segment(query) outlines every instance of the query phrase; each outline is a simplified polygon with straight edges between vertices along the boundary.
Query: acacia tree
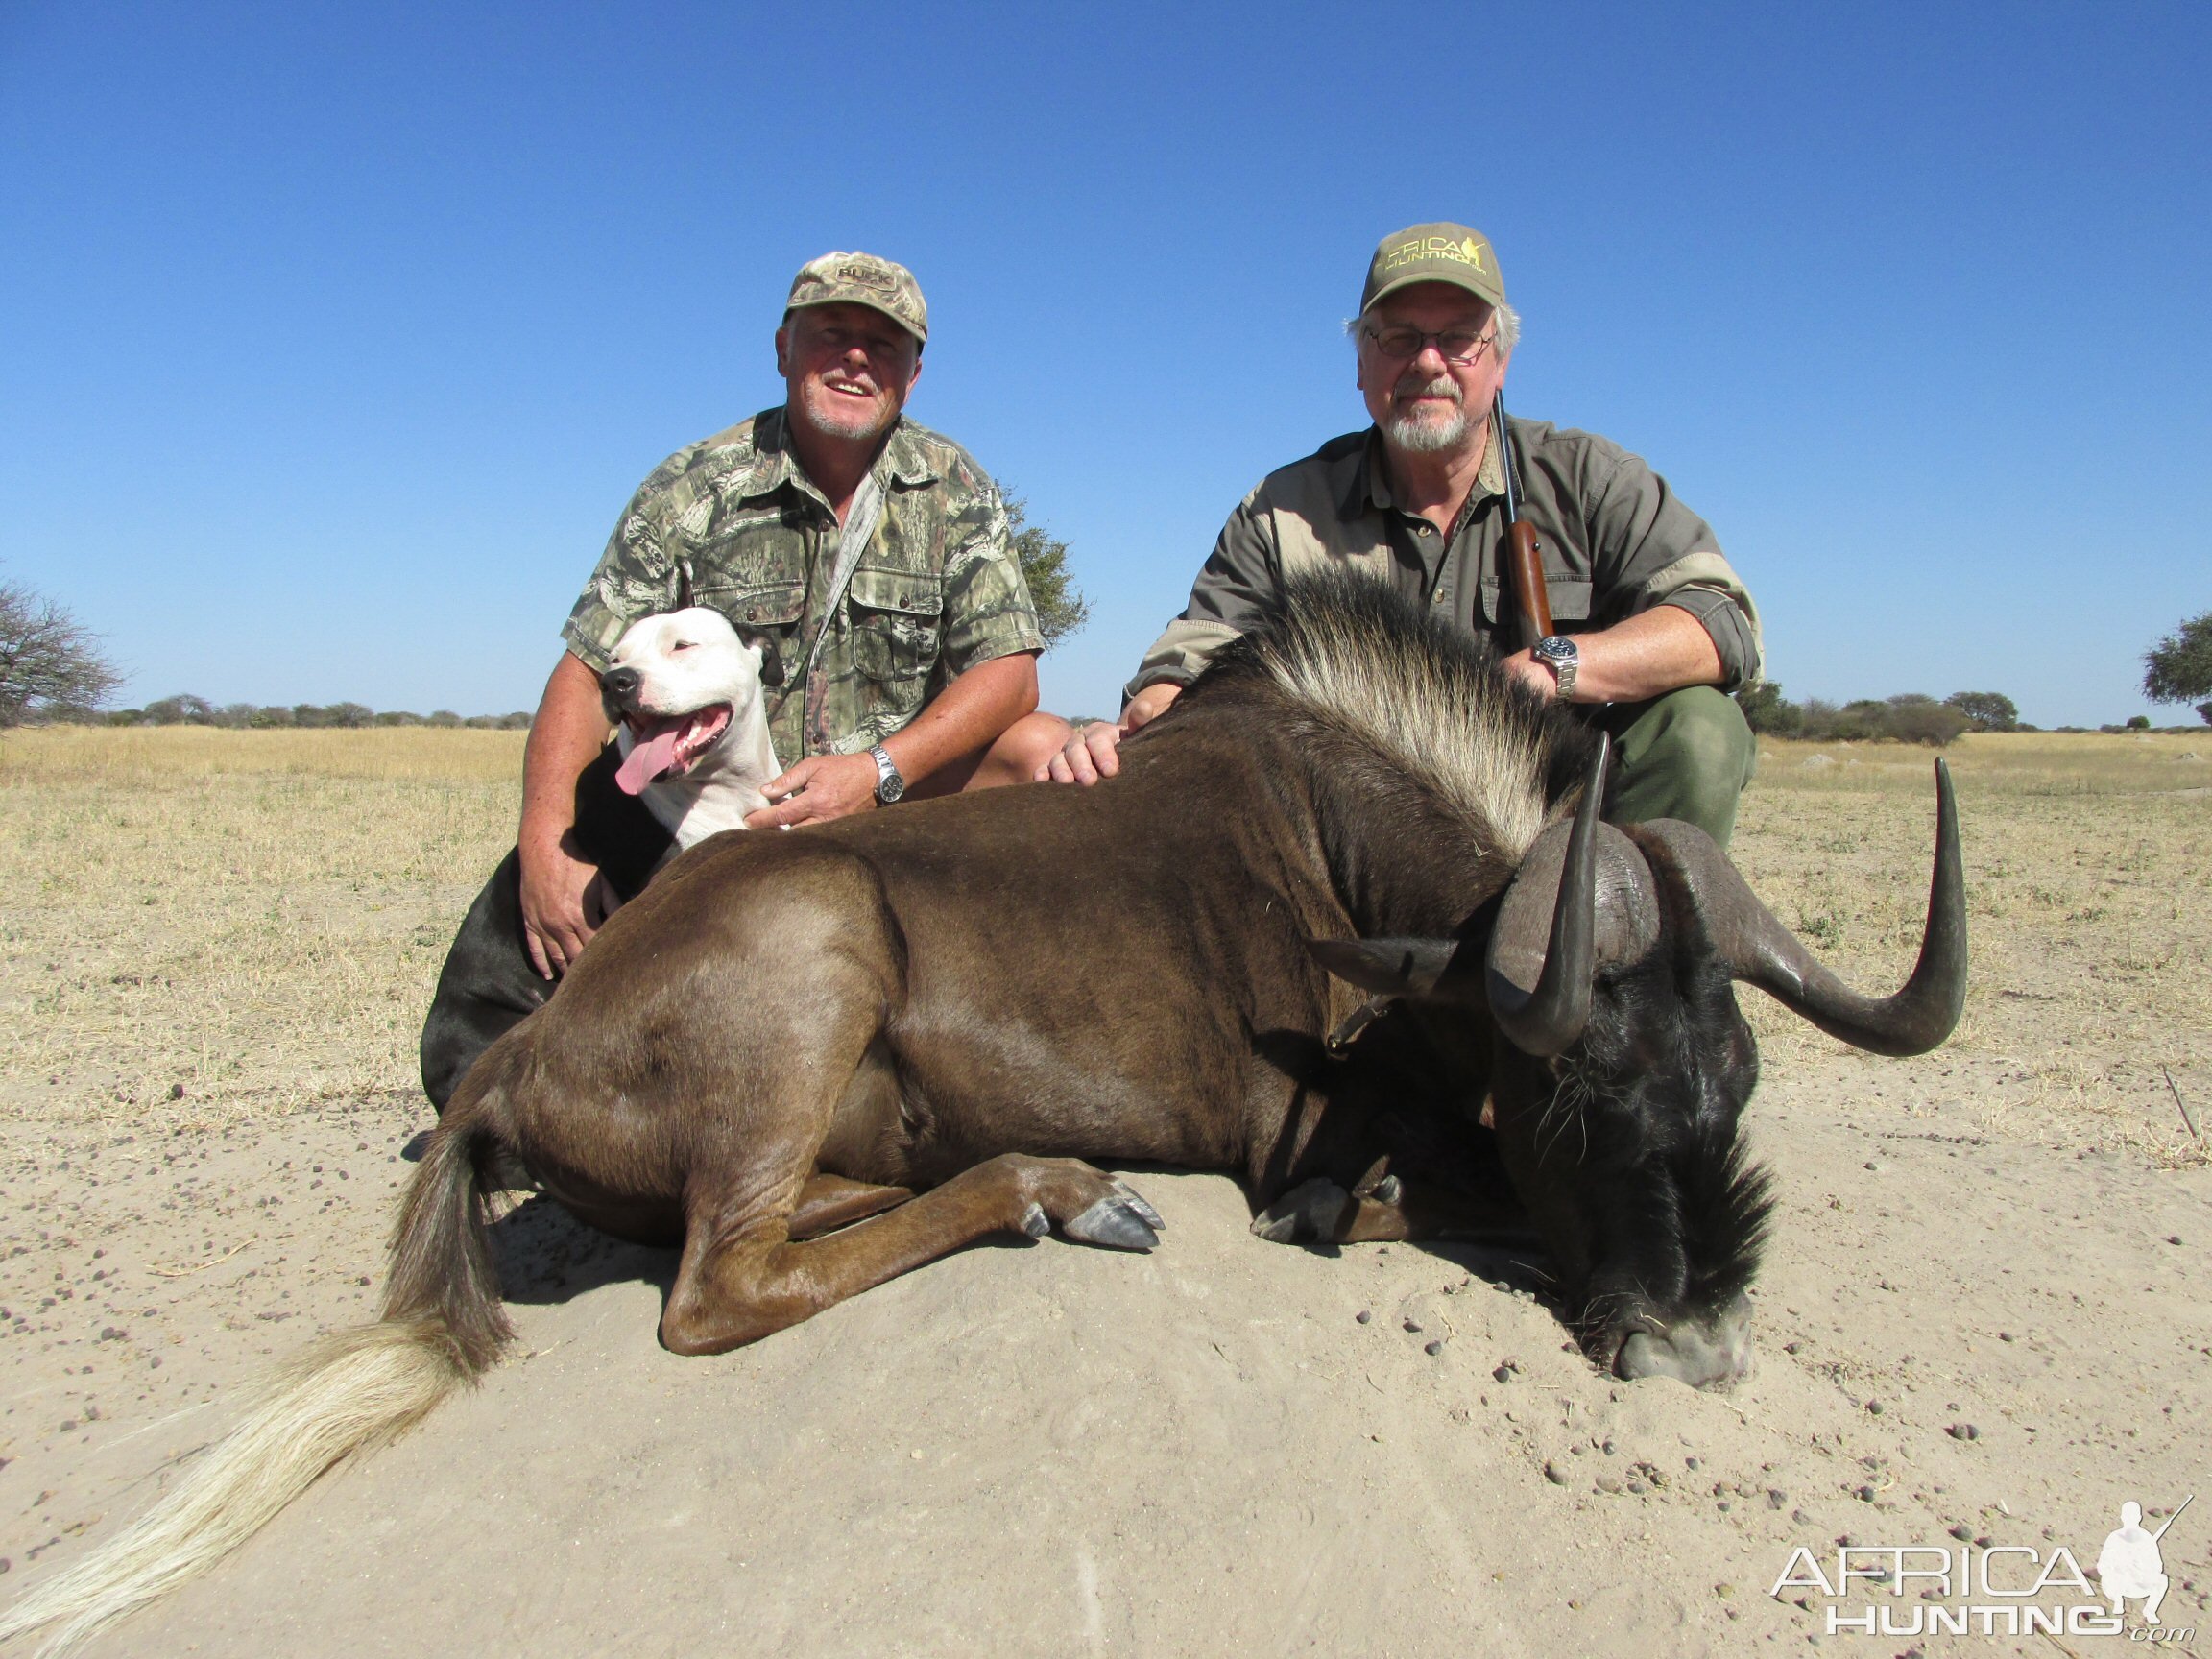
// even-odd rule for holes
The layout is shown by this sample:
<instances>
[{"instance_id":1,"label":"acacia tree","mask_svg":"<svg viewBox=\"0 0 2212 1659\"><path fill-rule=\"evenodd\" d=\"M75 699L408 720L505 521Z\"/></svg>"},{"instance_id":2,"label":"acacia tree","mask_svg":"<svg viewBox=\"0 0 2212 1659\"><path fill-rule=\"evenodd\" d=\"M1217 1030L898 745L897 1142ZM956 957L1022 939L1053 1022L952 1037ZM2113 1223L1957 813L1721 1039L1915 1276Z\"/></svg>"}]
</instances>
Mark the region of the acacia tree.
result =
<instances>
[{"instance_id":1,"label":"acacia tree","mask_svg":"<svg viewBox=\"0 0 2212 1659\"><path fill-rule=\"evenodd\" d=\"M123 679L99 649L93 635L58 604L16 583L0 583L0 727L12 726L27 720L91 711L105 702Z\"/></svg>"},{"instance_id":2,"label":"acacia tree","mask_svg":"<svg viewBox=\"0 0 2212 1659\"><path fill-rule=\"evenodd\" d=\"M2212 611L2189 619L2146 654L2143 690L2152 701L2162 703L2196 702L2196 710L2207 724L2212 724L2212 701L2195 702L2199 698L2212 699Z\"/></svg>"},{"instance_id":3,"label":"acacia tree","mask_svg":"<svg viewBox=\"0 0 2212 1659\"><path fill-rule=\"evenodd\" d=\"M2018 729L2018 710L2012 700L2003 693L1960 691L1943 700L1945 706L1955 709L1971 721L1974 730L1982 732L2012 732Z\"/></svg>"},{"instance_id":4,"label":"acacia tree","mask_svg":"<svg viewBox=\"0 0 2212 1659\"><path fill-rule=\"evenodd\" d=\"M1074 586L1066 565L1068 544L1040 526L1026 523L1026 500L1010 494L1003 500L1010 530L1010 541L1030 591L1046 651L1061 639L1080 629L1088 619L1089 604Z\"/></svg>"}]
</instances>

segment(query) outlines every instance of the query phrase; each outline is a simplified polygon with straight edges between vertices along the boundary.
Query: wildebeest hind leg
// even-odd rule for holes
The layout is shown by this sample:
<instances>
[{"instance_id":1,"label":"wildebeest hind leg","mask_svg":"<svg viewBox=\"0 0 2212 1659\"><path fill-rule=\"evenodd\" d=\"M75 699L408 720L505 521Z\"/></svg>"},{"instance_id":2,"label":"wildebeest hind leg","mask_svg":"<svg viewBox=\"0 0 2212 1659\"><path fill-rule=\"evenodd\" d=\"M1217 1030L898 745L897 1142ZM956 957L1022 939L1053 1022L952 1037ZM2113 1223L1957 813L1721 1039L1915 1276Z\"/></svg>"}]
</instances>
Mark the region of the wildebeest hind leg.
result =
<instances>
[{"instance_id":1,"label":"wildebeest hind leg","mask_svg":"<svg viewBox=\"0 0 2212 1659\"><path fill-rule=\"evenodd\" d=\"M686 1203L687 1242L661 1321L661 1339L670 1350L686 1356L718 1353L755 1340L993 1233L1017 1232L1036 1238L1057 1226L1071 1238L1123 1248L1149 1249L1157 1240L1158 1216L1144 1201L1118 1180L1078 1161L1008 1154L987 1161L903 1204L825 1237L803 1241L792 1238L789 1213L746 1219L727 1214L726 1200L698 1192Z\"/></svg>"}]
</instances>

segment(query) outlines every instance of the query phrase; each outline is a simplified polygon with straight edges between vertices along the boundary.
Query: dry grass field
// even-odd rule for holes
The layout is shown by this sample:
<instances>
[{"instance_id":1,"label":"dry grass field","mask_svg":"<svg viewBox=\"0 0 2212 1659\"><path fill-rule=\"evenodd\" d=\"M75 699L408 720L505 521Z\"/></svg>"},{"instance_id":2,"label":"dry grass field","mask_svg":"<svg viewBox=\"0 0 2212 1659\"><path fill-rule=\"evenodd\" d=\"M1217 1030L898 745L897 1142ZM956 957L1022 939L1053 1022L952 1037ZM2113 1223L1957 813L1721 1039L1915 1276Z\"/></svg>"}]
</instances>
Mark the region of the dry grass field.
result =
<instances>
[{"instance_id":1,"label":"dry grass field","mask_svg":"<svg viewBox=\"0 0 2212 1659\"><path fill-rule=\"evenodd\" d=\"M2072 1144L2126 1145L2163 1159L2202 1162L2203 1146L2187 1134L2166 1073L2197 1110L2212 1107L2212 730L2200 737L2020 734L1968 736L1946 753L1960 790L1974 969L1963 1022L1943 1053L1988 1087L1979 1107L1986 1123ZM1864 989L1887 988L1909 963L1925 902L1934 799L1930 753L1888 745L1764 744L1758 779L1744 800L1734 854L1756 889L1838 969ZM1743 998L1771 1070L1812 1052L1848 1052L1752 993Z\"/></svg>"},{"instance_id":2,"label":"dry grass field","mask_svg":"<svg viewBox=\"0 0 2212 1659\"><path fill-rule=\"evenodd\" d=\"M62 729L0 735L0 869L7 870L0 994L0 1117L19 1122L218 1126L331 1099L415 1096L414 1039L452 926L513 834L521 733L421 730L288 732ZM2212 731L2202 736L2027 735L1968 737L1949 752L1962 800L1976 970L1964 1025L1947 1052L2015 1082L1988 1106L2041 1134L2196 1158L2159 1068L2194 1101L2212 1109ZM1734 851L1761 894L1840 969L1868 988L1907 964L1924 899L1934 807L1929 753L1891 745L1767 744ZM1774 1068L1807 1054L1846 1052L1752 995L1745 999Z\"/></svg>"},{"instance_id":3,"label":"dry grass field","mask_svg":"<svg viewBox=\"0 0 2212 1659\"><path fill-rule=\"evenodd\" d=\"M520 733L421 730L233 732L180 727L110 731L66 728L0 733L0 869L7 871L0 995L0 1114L19 1121L217 1126L319 1100L419 1093L412 1057L422 1012L458 916L513 837L523 739Z\"/></svg>"},{"instance_id":4,"label":"dry grass field","mask_svg":"<svg viewBox=\"0 0 2212 1659\"><path fill-rule=\"evenodd\" d=\"M1956 745L1975 960L1964 1023L1929 1058L1882 1062L1843 1048L1747 992L1766 1064L1745 1132L1775 1173L1780 1209L1758 1296L1754 1374L1724 1396L1594 1374L1519 1264L1456 1247L1288 1250L1252 1240L1242 1192L1217 1174L1137 1174L1171 1224L1160 1252L1141 1259L1050 1243L968 1250L728 1357L678 1360L653 1339L668 1256L604 1241L533 1199L493 1227L518 1343L492 1377L397 1445L327 1479L211 1576L94 1643L87 1656L528 1649L554 1658L762 1647L785 1653L1576 1652L1614 1658L1799 1650L1836 1606L1767 1594L1796 1546L2068 1543L2086 1563L2128 1497L2154 1520L2200 1484L2212 1310L2202 1291L2212 1169L2174 1098L2212 1118L2212 732L2200 736L1984 736ZM243 1384L318 1330L372 1315L405 1141L430 1120L414 1073L417 1030L453 926L513 835L521 734L421 730L291 733L172 730L0 732L0 1606L114 1529L233 1419ZM1886 992L1908 971L1926 893L1935 800L1927 751L1769 743L1742 814L1734 854L1761 894L1855 984ZM2212 1611L2212 1528L2192 1509L2166 1543L2170 1626ZM1972 1651L2049 1652L2034 1637Z\"/></svg>"}]
</instances>

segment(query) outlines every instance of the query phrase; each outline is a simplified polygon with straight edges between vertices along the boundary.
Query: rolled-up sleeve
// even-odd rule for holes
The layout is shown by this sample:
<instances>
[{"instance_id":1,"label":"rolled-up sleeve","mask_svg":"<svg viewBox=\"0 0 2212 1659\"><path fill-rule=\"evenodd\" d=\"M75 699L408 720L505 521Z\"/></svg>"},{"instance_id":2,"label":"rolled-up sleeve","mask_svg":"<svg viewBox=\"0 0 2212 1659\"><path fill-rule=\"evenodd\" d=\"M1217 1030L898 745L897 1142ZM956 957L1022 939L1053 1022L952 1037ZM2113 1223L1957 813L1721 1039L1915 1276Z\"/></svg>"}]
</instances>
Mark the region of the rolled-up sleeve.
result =
<instances>
[{"instance_id":1,"label":"rolled-up sleeve","mask_svg":"<svg viewBox=\"0 0 2212 1659\"><path fill-rule=\"evenodd\" d=\"M1758 680L1763 655L1759 619L1750 594L1719 548L1712 527L1678 500L1664 479L1637 457L1608 445L1588 454L1588 464L1599 474L1588 480L1584 499L1591 503L1587 529L1594 557L1598 621L1608 626L1663 604L1688 612L1706 630L1720 660L1726 691Z\"/></svg>"}]
</instances>

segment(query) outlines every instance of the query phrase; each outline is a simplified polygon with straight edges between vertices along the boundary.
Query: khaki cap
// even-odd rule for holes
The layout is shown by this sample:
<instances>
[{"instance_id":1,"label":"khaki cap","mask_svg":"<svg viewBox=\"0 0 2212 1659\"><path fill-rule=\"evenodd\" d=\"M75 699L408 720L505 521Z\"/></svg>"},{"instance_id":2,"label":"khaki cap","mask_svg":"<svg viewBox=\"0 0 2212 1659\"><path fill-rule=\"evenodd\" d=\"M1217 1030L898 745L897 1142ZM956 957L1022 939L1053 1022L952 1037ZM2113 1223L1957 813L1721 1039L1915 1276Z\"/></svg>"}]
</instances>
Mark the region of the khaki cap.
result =
<instances>
[{"instance_id":1,"label":"khaki cap","mask_svg":"<svg viewBox=\"0 0 2212 1659\"><path fill-rule=\"evenodd\" d=\"M874 308L894 320L922 342L927 341L926 306L915 277L903 265L864 252L831 252L804 265L792 283L786 310L834 303L854 303Z\"/></svg>"},{"instance_id":2,"label":"khaki cap","mask_svg":"<svg viewBox=\"0 0 2212 1659\"><path fill-rule=\"evenodd\" d=\"M1383 239L1371 261L1360 303L1362 314L1383 298L1412 284L1440 281L1460 287L1494 306L1505 303L1505 295L1494 250L1486 236L1469 227L1452 222L1415 225Z\"/></svg>"}]
</instances>

